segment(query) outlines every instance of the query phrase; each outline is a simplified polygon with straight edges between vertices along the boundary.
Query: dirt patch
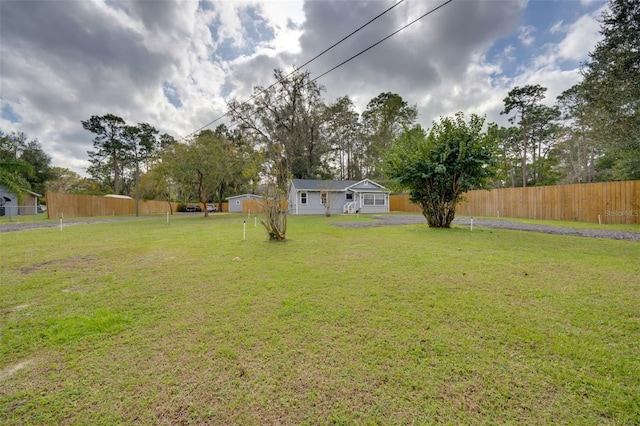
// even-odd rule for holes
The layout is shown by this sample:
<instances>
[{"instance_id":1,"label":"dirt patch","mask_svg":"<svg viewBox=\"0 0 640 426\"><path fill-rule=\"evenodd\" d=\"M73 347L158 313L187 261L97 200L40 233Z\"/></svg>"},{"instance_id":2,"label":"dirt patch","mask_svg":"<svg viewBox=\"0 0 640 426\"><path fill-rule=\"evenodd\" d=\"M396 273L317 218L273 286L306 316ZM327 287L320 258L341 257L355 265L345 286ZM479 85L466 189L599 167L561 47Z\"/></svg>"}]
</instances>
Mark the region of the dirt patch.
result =
<instances>
[{"instance_id":1,"label":"dirt patch","mask_svg":"<svg viewBox=\"0 0 640 426\"><path fill-rule=\"evenodd\" d=\"M108 223L124 221L141 220L149 219L149 216L119 216L108 218L77 218L65 219L63 222L63 227L78 225L89 224ZM60 223L54 220L48 221L36 222L16 222L0 224L0 233L46 228L53 228L60 227Z\"/></svg>"},{"instance_id":2,"label":"dirt patch","mask_svg":"<svg viewBox=\"0 0 640 426\"><path fill-rule=\"evenodd\" d=\"M81 255L69 258L37 263L20 269L21 273L26 275L32 273L45 269L52 268L66 270L76 270L79 266L83 266L89 264L94 260L93 257Z\"/></svg>"},{"instance_id":3,"label":"dirt patch","mask_svg":"<svg viewBox=\"0 0 640 426\"><path fill-rule=\"evenodd\" d=\"M0 382L3 381L12 376L22 369L29 365L33 363L34 362L30 360L27 360L20 362L11 366L9 366L4 369L0 370Z\"/></svg>"},{"instance_id":4,"label":"dirt patch","mask_svg":"<svg viewBox=\"0 0 640 426\"><path fill-rule=\"evenodd\" d=\"M24 309L32 305L30 304L32 303L28 303L26 304L18 305L13 307L14 310L19 310Z\"/></svg>"}]
</instances>

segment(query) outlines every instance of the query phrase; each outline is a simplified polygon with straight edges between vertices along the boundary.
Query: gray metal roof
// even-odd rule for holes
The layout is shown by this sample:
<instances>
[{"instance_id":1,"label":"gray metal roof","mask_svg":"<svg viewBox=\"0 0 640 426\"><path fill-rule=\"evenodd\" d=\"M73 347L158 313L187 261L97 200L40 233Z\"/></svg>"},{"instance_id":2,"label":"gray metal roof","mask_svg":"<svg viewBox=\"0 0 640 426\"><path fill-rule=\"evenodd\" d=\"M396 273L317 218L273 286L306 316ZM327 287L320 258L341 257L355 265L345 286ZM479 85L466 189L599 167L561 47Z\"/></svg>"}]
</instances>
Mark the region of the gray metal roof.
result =
<instances>
[{"instance_id":1,"label":"gray metal roof","mask_svg":"<svg viewBox=\"0 0 640 426\"><path fill-rule=\"evenodd\" d=\"M338 181L332 180L318 180L296 179L292 179L292 185L298 190L317 190L315 191L325 190L340 191L344 190L348 187L360 182L353 180Z\"/></svg>"},{"instance_id":2,"label":"gray metal roof","mask_svg":"<svg viewBox=\"0 0 640 426\"><path fill-rule=\"evenodd\" d=\"M296 179L292 179L292 186L299 191L334 191L339 192L348 190L362 192L389 192L386 188L379 184L368 179L358 180L346 180L342 181L330 180L318 180ZM370 187L366 189L360 188L356 189L352 187L358 187L361 183L366 181L369 182L375 187ZM368 185L365 182L364 185Z\"/></svg>"}]
</instances>

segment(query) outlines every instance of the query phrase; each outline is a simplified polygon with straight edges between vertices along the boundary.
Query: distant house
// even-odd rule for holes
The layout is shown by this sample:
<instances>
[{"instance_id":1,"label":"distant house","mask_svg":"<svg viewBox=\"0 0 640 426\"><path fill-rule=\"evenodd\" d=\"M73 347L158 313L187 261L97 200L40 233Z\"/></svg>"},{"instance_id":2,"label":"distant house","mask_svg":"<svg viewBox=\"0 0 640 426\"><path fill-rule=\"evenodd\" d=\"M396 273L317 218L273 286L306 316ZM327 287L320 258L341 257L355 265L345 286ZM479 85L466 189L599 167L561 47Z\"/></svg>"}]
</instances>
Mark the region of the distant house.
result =
<instances>
[{"instance_id":1,"label":"distant house","mask_svg":"<svg viewBox=\"0 0 640 426\"><path fill-rule=\"evenodd\" d=\"M327 180L314 180L292 179L288 198L290 214L324 214L361 213L389 213L389 190L377 183L368 179L358 181L352 180L341 181Z\"/></svg>"},{"instance_id":2,"label":"distant house","mask_svg":"<svg viewBox=\"0 0 640 426\"><path fill-rule=\"evenodd\" d=\"M23 199L19 207L19 215L36 215L38 212L38 198L43 196L31 191L27 191L27 195Z\"/></svg>"},{"instance_id":3,"label":"distant house","mask_svg":"<svg viewBox=\"0 0 640 426\"><path fill-rule=\"evenodd\" d=\"M41 195L31 191L26 191L26 194L21 201L16 194L0 184L0 216L34 215L37 214L38 199Z\"/></svg>"},{"instance_id":4,"label":"distant house","mask_svg":"<svg viewBox=\"0 0 640 426\"><path fill-rule=\"evenodd\" d=\"M232 213L234 212L239 213L243 212L243 202L247 200L261 200L263 197L253 194L243 194L239 195L228 197L228 211Z\"/></svg>"},{"instance_id":5,"label":"distant house","mask_svg":"<svg viewBox=\"0 0 640 426\"><path fill-rule=\"evenodd\" d=\"M17 195L4 186L0 185L0 216L14 216L18 215L18 199Z\"/></svg>"}]
</instances>

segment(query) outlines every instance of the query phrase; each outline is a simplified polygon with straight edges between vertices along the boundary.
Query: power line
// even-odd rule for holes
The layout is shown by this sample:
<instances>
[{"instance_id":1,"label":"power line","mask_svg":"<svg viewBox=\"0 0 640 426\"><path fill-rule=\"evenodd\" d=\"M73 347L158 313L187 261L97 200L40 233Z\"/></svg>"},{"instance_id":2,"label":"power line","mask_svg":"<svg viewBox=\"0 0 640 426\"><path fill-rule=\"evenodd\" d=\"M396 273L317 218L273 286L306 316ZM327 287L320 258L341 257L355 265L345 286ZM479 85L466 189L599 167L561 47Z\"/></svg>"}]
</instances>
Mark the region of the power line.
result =
<instances>
[{"instance_id":1,"label":"power line","mask_svg":"<svg viewBox=\"0 0 640 426\"><path fill-rule=\"evenodd\" d=\"M347 63L366 52L378 45L410 26L427 16L448 4L454 0L447 0L446 2L432 9L426 13L380 40L372 45L363 50L337 65L315 78L308 83L316 82L315 81Z\"/></svg>"},{"instance_id":2,"label":"power line","mask_svg":"<svg viewBox=\"0 0 640 426\"><path fill-rule=\"evenodd\" d=\"M314 82L320 78L328 74L338 68L342 66L390 38L403 30L429 15L441 8L452 2L454 0L447 0L447 1L432 9L387 36L344 61L318 76L306 83L308 85ZM279 81L273 84L268 88L270 88L281 81L285 81L285 77ZM239 105L240 107L250 101L249 100L248 100ZM264 90L259 93L256 96L266 91ZM230 111L229 111L224 115L228 115Z\"/></svg>"},{"instance_id":3,"label":"power line","mask_svg":"<svg viewBox=\"0 0 640 426\"><path fill-rule=\"evenodd\" d=\"M298 67L288 74L252 96L248 99L238 106L242 106L250 102L258 96L284 81L292 75L311 63L358 32L378 19L405 1L403 0L399 0L399 1L370 20L343 38L309 60L299 67ZM179 139L183 140L208 127L214 123L229 115L230 111L227 111L226 113Z\"/></svg>"}]
</instances>

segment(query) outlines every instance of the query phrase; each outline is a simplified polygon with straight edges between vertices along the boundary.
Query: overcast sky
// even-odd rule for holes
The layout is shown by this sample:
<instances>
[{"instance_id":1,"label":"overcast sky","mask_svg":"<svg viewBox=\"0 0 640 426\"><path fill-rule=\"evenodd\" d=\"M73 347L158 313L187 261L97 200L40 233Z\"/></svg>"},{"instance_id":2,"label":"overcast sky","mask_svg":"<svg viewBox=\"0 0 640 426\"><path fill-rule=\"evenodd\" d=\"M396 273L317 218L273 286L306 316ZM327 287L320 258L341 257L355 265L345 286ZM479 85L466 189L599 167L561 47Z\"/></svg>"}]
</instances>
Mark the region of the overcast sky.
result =
<instances>
[{"instance_id":1,"label":"overcast sky","mask_svg":"<svg viewBox=\"0 0 640 426\"><path fill-rule=\"evenodd\" d=\"M39 140L55 166L67 167L83 175L87 164L87 150L92 149L92 134L82 128L81 121L94 115L117 114L130 124L146 122L179 139L224 114L228 98L248 99L254 86L273 84L273 69L277 67L287 71L306 62L398 1L320 0L307 1L155 0L0 0L0 131L21 131ZM605 2L596 0L454 0L345 65L317 80L325 87L324 98L327 103L347 94L361 111L371 99L382 92L394 92L419 108L419 121L427 128L440 116L458 112L486 114L489 121L504 122L502 101L512 87L538 83L548 88L546 103L552 104L556 96L580 80L579 67L600 38L598 20ZM306 67L314 78L446 1L407 0Z\"/></svg>"}]
</instances>

